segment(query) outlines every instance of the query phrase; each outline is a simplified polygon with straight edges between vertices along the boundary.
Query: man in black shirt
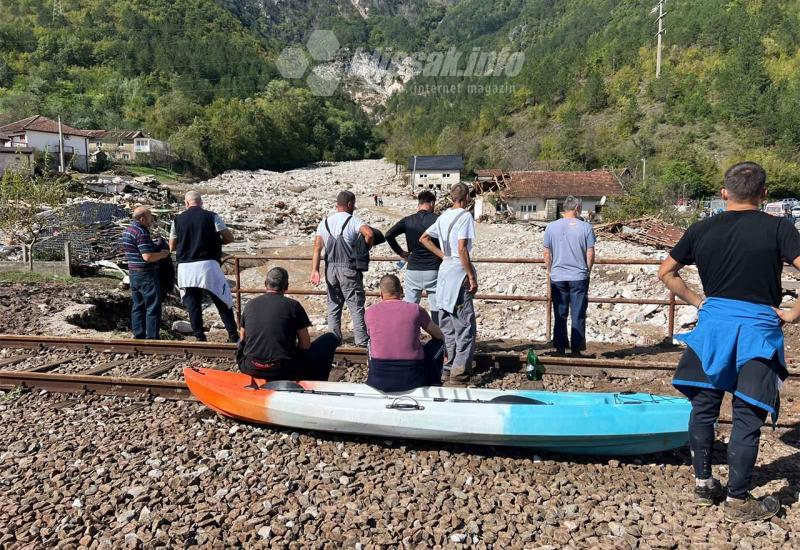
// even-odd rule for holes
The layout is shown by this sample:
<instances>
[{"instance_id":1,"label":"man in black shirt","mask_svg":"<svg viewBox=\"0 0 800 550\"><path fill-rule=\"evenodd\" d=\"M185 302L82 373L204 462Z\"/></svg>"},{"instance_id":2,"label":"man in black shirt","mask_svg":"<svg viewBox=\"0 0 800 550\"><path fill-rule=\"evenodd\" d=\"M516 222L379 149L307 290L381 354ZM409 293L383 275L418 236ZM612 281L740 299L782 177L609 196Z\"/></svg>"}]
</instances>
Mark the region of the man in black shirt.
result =
<instances>
[{"instance_id":1,"label":"man in black shirt","mask_svg":"<svg viewBox=\"0 0 800 550\"><path fill-rule=\"evenodd\" d=\"M689 423L689 437L695 476L695 494L700 505L711 505L722 497L722 486L712 475L711 467L714 439L714 428L725 392L733 394L733 426L728 446L729 479L724 509L725 520L736 522L768 519L779 511L781 503L771 496L758 501L749 496L748 490L758 451L760 430L769 412L776 418L779 406L778 388L788 374L784 359L782 322L796 322L800 314L800 302L791 310L781 310L781 273L785 261L800 269L800 234L786 219L759 212L759 206L766 195L766 173L758 164L741 162L726 171L722 198L728 201L728 210L692 225L662 264L658 276L677 296L700 310L697 328L692 333L675 336L689 345L676 369L673 384L691 400L692 411ZM696 263L706 296L705 300L686 285L679 273L683 266Z\"/></svg>"},{"instance_id":2,"label":"man in black shirt","mask_svg":"<svg viewBox=\"0 0 800 550\"><path fill-rule=\"evenodd\" d=\"M420 237L439 218L434 212L436 197L432 192L427 190L419 193L418 198L418 212L402 219L389 230L385 236L388 243L394 252L408 261L404 287L405 301L420 304L422 292L427 290L431 313L435 316L434 298L437 284L438 272L441 260L420 243ZM396 240L400 234L404 234L408 251L403 250ZM434 240L437 247L439 242Z\"/></svg>"},{"instance_id":3,"label":"man in black shirt","mask_svg":"<svg viewBox=\"0 0 800 550\"><path fill-rule=\"evenodd\" d=\"M338 337L332 333L323 334L312 343L308 329L311 323L301 303L284 296L289 284L288 271L277 266L269 271L265 283L267 293L248 302L241 317L239 367L243 372L257 378L271 380L327 380L339 341Z\"/></svg>"}]
</instances>

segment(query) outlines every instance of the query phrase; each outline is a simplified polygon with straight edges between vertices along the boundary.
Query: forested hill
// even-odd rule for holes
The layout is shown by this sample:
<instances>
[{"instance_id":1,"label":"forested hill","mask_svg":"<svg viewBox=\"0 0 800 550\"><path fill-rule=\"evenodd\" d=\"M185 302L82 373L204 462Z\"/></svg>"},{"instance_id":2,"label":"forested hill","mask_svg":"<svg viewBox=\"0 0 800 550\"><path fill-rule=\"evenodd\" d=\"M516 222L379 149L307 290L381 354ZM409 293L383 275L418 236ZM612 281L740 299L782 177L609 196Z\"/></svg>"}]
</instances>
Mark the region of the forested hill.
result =
<instances>
[{"instance_id":1,"label":"forested hill","mask_svg":"<svg viewBox=\"0 0 800 550\"><path fill-rule=\"evenodd\" d=\"M181 154L200 170L216 171L231 167L287 167L311 160L357 158L375 153L379 135L390 158L400 161L409 154L463 152L470 167L523 168L541 160L572 168L627 166L639 172L642 157L648 160L648 194L665 198L684 192L697 197L714 192L724 165L747 156L765 163L777 194L800 194L800 4L795 0L668 0L663 75L655 79L655 18L649 12L657 0L133 0L115 4L94 0L61 0L64 14L54 17L51 0L0 0L0 112L15 119L38 112L50 116L62 114L73 126L142 128L173 142ZM342 93L326 100L312 96L300 80L283 82L273 62L284 45L303 42L314 29L333 29L344 52L390 48L407 52L498 50L504 47L526 54L521 73L511 78L416 77L370 119ZM461 83L458 89L420 93L420 85L445 86ZM476 89L468 84L496 84Z\"/></svg>"},{"instance_id":2,"label":"forested hill","mask_svg":"<svg viewBox=\"0 0 800 550\"><path fill-rule=\"evenodd\" d=\"M170 140L174 148L196 171L214 172L230 168L285 168L319 160L360 158L374 154L373 124L356 104L343 97L317 98L307 90L281 81L274 64L275 52L249 30L235 16L211 0L127 0L113 4L103 0L61 0L62 12L54 14L52 0L0 0L0 113L6 122L33 114L57 116L80 128L143 128L160 138Z\"/></svg>"},{"instance_id":3,"label":"forested hill","mask_svg":"<svg viewBox=\"0 0 800 550\"><path fill-rule=\"evenodd\" d=\"M649 14L656 0L462 0L449 9L430 39L441 47L504 46L524 51L527 57L521 74L505 82L515 85L513 92L484 95L464 91L454 94L422 95L409 92L398 95L389 107L387 129L389 155L400 159L410 152L464 152L471 166L524 167L534 160L558 160L570 167L628 166L641 175L641 158L648 158L649 194L670 199L683 192L696 197L717 192L721 169L736 159L753 158L767 165L775 195L800 195L800 4L795 0L668 0L667 7L664 64L661 79L655 79L655 17Z\"/></svg>"}]
</instances>

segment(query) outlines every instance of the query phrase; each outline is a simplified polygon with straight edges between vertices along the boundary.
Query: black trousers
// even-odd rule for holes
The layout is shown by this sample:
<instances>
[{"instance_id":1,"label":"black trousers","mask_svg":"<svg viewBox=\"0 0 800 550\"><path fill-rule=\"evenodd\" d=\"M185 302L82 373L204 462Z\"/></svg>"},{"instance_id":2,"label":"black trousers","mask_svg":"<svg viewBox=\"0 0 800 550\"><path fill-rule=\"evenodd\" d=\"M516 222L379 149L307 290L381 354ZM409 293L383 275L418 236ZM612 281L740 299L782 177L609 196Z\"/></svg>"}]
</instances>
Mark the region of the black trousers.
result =
<instances>
[{"instance_id":1,"label":"black trousers","mask_svg":"<svg viewBox=\"0 0 800 550\"><path fill-rule=\"evenodd\" d=\"M203 293L209 295L213 301L217 309L231 341L238 341L239 337L233 309L215 295L202 288L192 287L184 288L183 304L186 306L190 321L195 337L200 341L206 341L206 337L203 326L202 305Z\"/></svg>"},{"instance_id":2,"label":"black trousers","mask_svg":"<svg viewBox=\"0 0 800 550\"><path fill-rule=\"evenodd\" d=\"M336 350L339 344L339 339L334 333L325 333L312 342L310 348L306 350L298 350L296 356L290 360L282 362L277 367L270 369L259 369L253 367L251 359L244 356L239 366L242 372L256 378L270 380L302 380L327 381L330 373Z\"/></svg>"},{"instance_id":3,"label":"black trousers","mask_svg":"<svg viewBox=\"0 0 800 550\"><path fill-rule=\"evenodd\" d=\"M369 359L369 369L366 383L376 389L387 392L409 391L422 386L440 386L441 382L445 350L444 342L439 340L431 340L423 346L424 358L420 360L391 360Z\"/></svg>"},{"instance_id":4,"label":"black trousers","mask_svg":"<svg viewBox=\"0 0 800 550\"><path fill-rule=\"evenodd\" d=\"M727 458L729 469L728 496L740 499L746 498L758 452L761 428L767 416L767 411L751 405L738 397L733 396L733 426L727 449ZM718 420L721 404L725 394L723 390L698 388L690 396L692 407L689 428L689 441L692 452L692 458L695 475L698 479L707 479L711 477L711 466L714 438L714 425Z\"/></svg>"}]
</instances>

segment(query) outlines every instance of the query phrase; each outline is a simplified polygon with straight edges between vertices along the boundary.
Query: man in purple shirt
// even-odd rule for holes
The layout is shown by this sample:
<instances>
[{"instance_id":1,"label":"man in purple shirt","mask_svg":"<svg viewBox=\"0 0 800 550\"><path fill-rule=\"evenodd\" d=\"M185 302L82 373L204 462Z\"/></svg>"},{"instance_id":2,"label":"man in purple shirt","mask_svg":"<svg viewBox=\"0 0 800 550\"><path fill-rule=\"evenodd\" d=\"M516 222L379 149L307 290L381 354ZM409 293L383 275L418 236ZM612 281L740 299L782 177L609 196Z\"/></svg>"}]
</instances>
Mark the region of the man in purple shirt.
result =
<instances>
[{"instance_id":1,"label":"man in purple shirt","mask_svg":"<svg viewBox=\"0 0 800 550\"><path fill-rule=\"evenodd\" d=\"M385 275L380 282L381 301L366 310L365 321L370 339L369 350L369 370L367 384L382 391L389 392L407 391L422 386L440 385L444 354L444 337L440 329L432 320L427 311L417 304L403 301L403 289L399 278L394 275ZM420 340L420 328L434 339L423 346Z\"/></svg>"},{"instance_id":2,"label":"man in purple shirt","mask_svg":"<svg viewBox=\"0 0 800 550\"><path fill-rule=\"evenodd\" d=\"M170 251L159 248L152 240L149 229L154 224L154 217L147 207L139 207L134 210L131 225L124 230L122 241L128 265L132 300L131 322L134 339L158 339L161 319L161 292L157 267L158 262L170 256Z\"/></svg>"}]
</instances>

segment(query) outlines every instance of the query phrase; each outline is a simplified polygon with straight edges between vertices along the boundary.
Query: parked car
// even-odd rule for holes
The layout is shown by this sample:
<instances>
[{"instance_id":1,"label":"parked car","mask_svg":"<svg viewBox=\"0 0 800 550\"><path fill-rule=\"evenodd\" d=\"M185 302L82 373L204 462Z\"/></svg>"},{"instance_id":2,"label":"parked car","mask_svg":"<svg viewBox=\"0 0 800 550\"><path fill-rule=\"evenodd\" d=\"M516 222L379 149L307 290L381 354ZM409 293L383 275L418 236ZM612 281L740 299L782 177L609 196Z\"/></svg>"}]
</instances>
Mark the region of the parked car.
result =
<instances>
[{"instance_id":1,"label":"parked car","mask_svg":"<svg viewBox=\"0 0 800 550\"><path fill-rule=\"evenodd\" d=\"M792 208L791 213L792 217L796 219L800 219L800 205L796 205Z\"/></svg>"}]
</instances>

